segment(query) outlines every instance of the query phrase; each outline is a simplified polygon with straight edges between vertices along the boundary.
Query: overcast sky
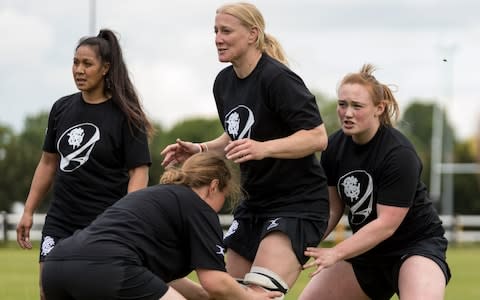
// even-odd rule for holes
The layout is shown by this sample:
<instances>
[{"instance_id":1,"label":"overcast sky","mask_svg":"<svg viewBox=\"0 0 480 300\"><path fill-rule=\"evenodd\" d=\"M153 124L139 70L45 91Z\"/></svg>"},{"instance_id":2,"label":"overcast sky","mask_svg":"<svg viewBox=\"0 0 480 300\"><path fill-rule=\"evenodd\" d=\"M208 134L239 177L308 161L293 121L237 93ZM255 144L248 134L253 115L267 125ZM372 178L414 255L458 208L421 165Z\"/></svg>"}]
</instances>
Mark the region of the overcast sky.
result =
<instances>
[{"instance_id":1,"label":"overcast sky","mask_svg":"<svg viewBox=\"0 0 480 300\"><path fill-rule=\"evenodd\" d=\"M290 59L290 67L301 76L310 89L335 97L337 83L346 73L358 70L364 62L369 62L378 66L377 79L397 86L395 94L402 110L415 98L442 100L461 139L472 136L477 132L480 116L480 0L257 0L252 1L262 12L266 21L266 30L280 41ZM119 33L121 43L130 73L148 114L151 118L167 127L184 118L194 116L217 116L211 89L218 70L228 65L218 63L214 41L213 27L216 8L226 1L208 0L96 0L95 36L100 28L109 28ZM0 0L0 122L21 131L26 116L49 110L54 101L64 95L77 92L71 74L72 57L79 38L91 34L90 1L50 0Z\"/></svg>"}]
</instances>

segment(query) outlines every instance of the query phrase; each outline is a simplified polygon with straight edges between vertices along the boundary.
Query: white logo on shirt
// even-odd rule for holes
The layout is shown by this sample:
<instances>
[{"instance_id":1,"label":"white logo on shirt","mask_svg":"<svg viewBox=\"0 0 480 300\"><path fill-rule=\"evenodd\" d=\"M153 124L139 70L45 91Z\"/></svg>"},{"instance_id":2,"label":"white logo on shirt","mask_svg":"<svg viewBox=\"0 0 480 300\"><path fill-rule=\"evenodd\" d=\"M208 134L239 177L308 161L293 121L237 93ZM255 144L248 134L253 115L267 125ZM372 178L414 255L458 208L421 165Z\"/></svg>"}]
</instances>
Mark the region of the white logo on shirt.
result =
<instances>
[{"instance_id":1,"label":"white logo on shirt","mask_svg":"<svg viewBox=\"0 0 480 300\"><path fill-rule=\"evenodd\" d=\"M354 199L358 199L358 196L360 192L360 184L357 179L353 176L348 176L341 184L343 185L344 189L345 195L353 200Z\"/></svg>"},{"instance_id":2,"label":"white logo on shirt","mask_svg":"<svg viewBox=\"0 0 480 300\"><path fill-rule=\"evenodd\" d=\"M281 218L276 218L268 221L271 223L268 225L267 230L269 230L278 226L279 226L278 220Z\"/></svg>"},{"instance_id":3,"label":"white logo on shirt","mask_svg":"<svg viewBox=\"0 0 480 300\"><path fill-rule=\"evenodd\" d=\"M370 174L362 170L356 170L346 174L340 178L337 187L339 191L343 191L343 195L349 199L345 199L350 208L351 215L349 220L353 224L361 224L369 217L373 210L373 180Z\"/></svg>"},{"instance_id":4,"label":"white logo on shirt","mask_svg":"<svg viewBox=\"0 0 480 300\"><path fill-rule=\"evenodd\" d=\"M239 105L230 111L225 117L225 127L228 133L235 139L250 138L251 129L255 121L254 119L254 115L251 109L243 105Z\"/></svg>"},{"instance_id":5,"label":"white logo on shirt","mask_svg":"<svg viewBox=\"0 0 480 300\"><path fill-rule=\"evenodd\" d=\"M100 139L100 132L98 127L91 123L83 123L71 127L62 134L57 143L57 149L61 156L60 169L65 172L72 172L87 162L96 142Z\"/></svg>"},{"instance_id":6,"label":"white logo on shirt","mask_svg":"<svg viewBox=\"0 0 480 300\"><path fill-rule=\"evenodd\" d=\"M83 138L85 134L83 129L81 128L76 128L72 130L67 134L69 136L68 143L69 145L73 146L73 150L74 149L80 146L83 140Z\"/></svg>"},{"instance_id":7,"label":"white logo on shirt","mask_svg":"<svg viewBox=\"0 0 480 300\"><path fill-rule=\"evenodd\" d=\"M238 228L239 224L237 220L233 220L227 232L225 233L224 238L226 238L234 233L235 233Z\"/></svg>"},{"instance_id":8,"label":"white logo on shirt","mask_svg":"<svg viewBox=\"0 0 480 300\"><path fill-rule=\"evenodd\" d=\"M216 254L221 254L219 255L225 256L225 248L219 245L216 245L217 249L218 247L218 252L217 250Z\"/></svg>"},{"instance_id":9,"label":"white logo on shirt","mask_svg":"<svg viewBox=\"0 0 480 300\"><path fill-rule=\"evenodd\" d=\"M41 250L41 256L45 256L54 248L55 244L55 242L53 238L49 236L46 236L43 241L42 243Z\"/></svg>"},{"instance_id":10,"label":"white logo on shirt","mask_svg":"<svg viewBox=\"0 0 480 300\"><path fill-rule=\"evenodd\" d=\"M237 112L234 112L229 115L227 120L225 121L228 125L227 130L229 131L227 132L233 135L233 136L237 136L239 131L240 116L239 115Z\"/></svg>"}]
</instances>

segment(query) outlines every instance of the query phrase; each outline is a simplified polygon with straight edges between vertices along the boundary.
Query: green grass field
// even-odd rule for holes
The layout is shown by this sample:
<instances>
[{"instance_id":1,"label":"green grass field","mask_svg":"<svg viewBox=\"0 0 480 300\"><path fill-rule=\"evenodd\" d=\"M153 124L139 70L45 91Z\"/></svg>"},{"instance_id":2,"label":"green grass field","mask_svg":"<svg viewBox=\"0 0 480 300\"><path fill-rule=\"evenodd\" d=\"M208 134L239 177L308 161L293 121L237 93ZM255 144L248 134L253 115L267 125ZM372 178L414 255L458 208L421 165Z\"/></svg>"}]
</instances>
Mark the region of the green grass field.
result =
<instances>
[{"instance_id":1,"label":"green grass field","mask_svg":"<svg viewBox=\"0 0 480 300\"><path fill-rule=\"evenodd\" d=\"M5 245L0 245L0 299L5 300L24 300L39 299L38 292L38 245L30 251L22 250L14 243L9 243ZM479 282L480 276L480 245L451 246L448 251L447 257L452 273L452 279L447 287L445 299L456 300L476 300L480 299L480 286ZM295 300L308 281L308 273L304 271L296 284L287 295L286 300Z\"/></svg>"}]
</instances>

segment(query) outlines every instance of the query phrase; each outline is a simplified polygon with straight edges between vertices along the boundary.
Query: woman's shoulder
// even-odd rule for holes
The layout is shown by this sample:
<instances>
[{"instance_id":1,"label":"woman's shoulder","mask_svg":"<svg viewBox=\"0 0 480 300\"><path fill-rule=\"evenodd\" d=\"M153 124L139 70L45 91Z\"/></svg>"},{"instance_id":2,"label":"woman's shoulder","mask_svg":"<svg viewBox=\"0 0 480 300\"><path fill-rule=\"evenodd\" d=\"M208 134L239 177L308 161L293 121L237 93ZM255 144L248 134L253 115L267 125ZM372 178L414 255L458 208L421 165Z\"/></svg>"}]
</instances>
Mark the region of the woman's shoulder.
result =
<instances>
[{"instance_id":1,"label":"woman's shoulder","mask_svg":"<svg viewBox=\"0 0 480 300\"><path fill-rule=\"evenodd\" d=\"M294 72L286 65L275 59L271 57L266 54L263 54L262 57L259 62L259 67L265 71L270 72L276 74L291 74L297 76L299 76Z\"/></svg>"},{"instance_id":2,"label":"woman's shoulder","mask_svg":"<svg viewBox=\"0 0 480 300\"><path fill-rule=\"evenodd\" d=\"M220 71L216 76L214 81L213 88L214 93L216 93L220 90L224 90L227 85L226 83L229 82L235 78L234 73L233 67L234 66L230 65L220 70Z\"/></svg>"},{"instance_id":3,"label":"woman's shoulder","mask_svg":"<svg viewBox=\"0 0 480 300\"><path fill-rule=\"evenodd\" d=\"M378 141L378 146L382 148L385 155L385 159L390 160L394 157L402 157L403 160L407 161L407 158L416 160L419 159L418 155L414 146L407 136L403 134L400 130L392 127L386 127L384 131L383 137L384 138Z\"/></svg>"},{"instance_id":4,"label":"woman's shoulder","mask_svg":"<svg viewBox=\"0 0 480 300\"><path fill-rule=\"evenodd\" d=\"M277 87L281 89L285 89L298 88L298 86L305 86L303 79L286 65L271 57L265 54L262 57L256 70L258 76L254 79L263 82L266 86L273 87Z\"/></svg>"},{"instance_id":5,"label":"woman's shoulder","mask_svg":"<svg viewBox=\"0 0 480 300\"><path fill-rule=\"evenodd\" d=\"M399 130L396 128L389 126L385 127L384 128L384 138L388 139L390 144L394 147L404 147L414 149L414 147L408 137Z\"/></svg>"},{"instance_id":6,"label":"woman's shoulder","mask_svg":"<svg viewBox=\"0 0 480 300\"><path fill-rule=\"evenodd\" d=\"M51 112L59 112L70 108L72 104L80 103L81 99L81 93L75 93L73 94L67 95L60 98L56 100L52 106Z\"/></svg>"},{"instance_id":7,"label":"woman's shoulder","mask_svg":"<svg viewBox=\"0 0 480 300\"><path fill-rule=\"evenodd\" d=\"M328 140L329 146L330 144L334 145L338 144L340 141L346 138L346 136L341 129L339 129L333 132L333 133L329 135Z\"/></svg>"},{"instance_id":8,"label":"woman's shoulder","mask_svg":"<svg viewBox=\"0 0 480 300\"><path fill-rule=\"evenodd\" d=\"M71 101L80 100L82 99L81 94L82 93L79 92L75 93L63 96L56 101L58 102Z\"/></svg>"},{"instance_id":9,"label":"woman's shoulder","mask_svg":"<svg viewBox=\"0 0 480 300\"><path fill-rule=\"evenodd\" d=\"M79 92L75 93L63 96L55 101L54 106L60 106L65 105L81 100L81 94L82 93Z\"/></svg>"},{"instance_id":10,"label":"woman's shoulder","mask_svg":"<svg viewBox=\"0 0 480 300\"><path fill-rule=\"evenodd\" d=\"M163 191L161 192L169 194L171 195L175 197L175 198L182 199L182 201L187 201L195 200L198 196L190 187L180 184L170 184L166 183L164 184L158 184L152 187L152 189L156 192Z\"/></svg>"},{"instance_id":11,"label":"woman's shoulder","mask_svg":"<svg viewBox=\"0 0 480 300\"><path fill-rule=\"evenodd\" d=\"M228 65L230 66L225 67L219 71L216 77L215 81L219 80L218 79L223 77L232 75L234 71L232 65Z\"/></svg>"},{"instance_id":12,"label":"woman's shoulder","mask_svg":"<svg viewBox=\"0 0 480 300\"><path fill-rule=\"evenodd\" d=\"M343 132L341 129L338 130L329 135L328 140L328 144L326 150L323 152L328 153L325 155L337 155L341 150L347 139L347 137Z\"/></svg>"},{"instance_id":13,"label":"woman's shoulder","mask_svg":"<svg viewBox=\"0 0 480 300\"><path fill-rule=\"evenodd\" d=\"M142 201L144 200L151 199L151 201L157 201L159 200L163 203L167 203L176 206L178 202L185 201L193 196L191 194L192 190L182 185L172 184L155 184L139 190L129 193L127 197Z\"/></svg>"}]
</instances>

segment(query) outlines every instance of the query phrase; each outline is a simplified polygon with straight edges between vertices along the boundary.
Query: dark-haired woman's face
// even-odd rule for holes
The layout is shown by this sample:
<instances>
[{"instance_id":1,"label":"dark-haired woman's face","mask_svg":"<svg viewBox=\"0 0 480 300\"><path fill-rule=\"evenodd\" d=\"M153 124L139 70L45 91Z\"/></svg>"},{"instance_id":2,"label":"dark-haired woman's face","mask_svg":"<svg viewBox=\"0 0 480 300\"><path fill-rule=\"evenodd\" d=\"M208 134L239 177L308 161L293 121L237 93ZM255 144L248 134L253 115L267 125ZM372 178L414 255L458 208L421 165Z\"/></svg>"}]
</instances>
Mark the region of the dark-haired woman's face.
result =
<instances>
[{"instance_id":1,"label":"dark-haired woman's face","mask_svg":"<svg viewBox=\"0 0 480 300\"><path fill-rule=\"evenodd\" d=\"M90 93L95 93L99 92L103 93L104 81L104 77L108 71L108 65L101 62L101 61L92 47L87 45L79 46L75 53L73 61L72 71L75 83L78 89L83 92Z\"/></svg>"}]
</instances>

